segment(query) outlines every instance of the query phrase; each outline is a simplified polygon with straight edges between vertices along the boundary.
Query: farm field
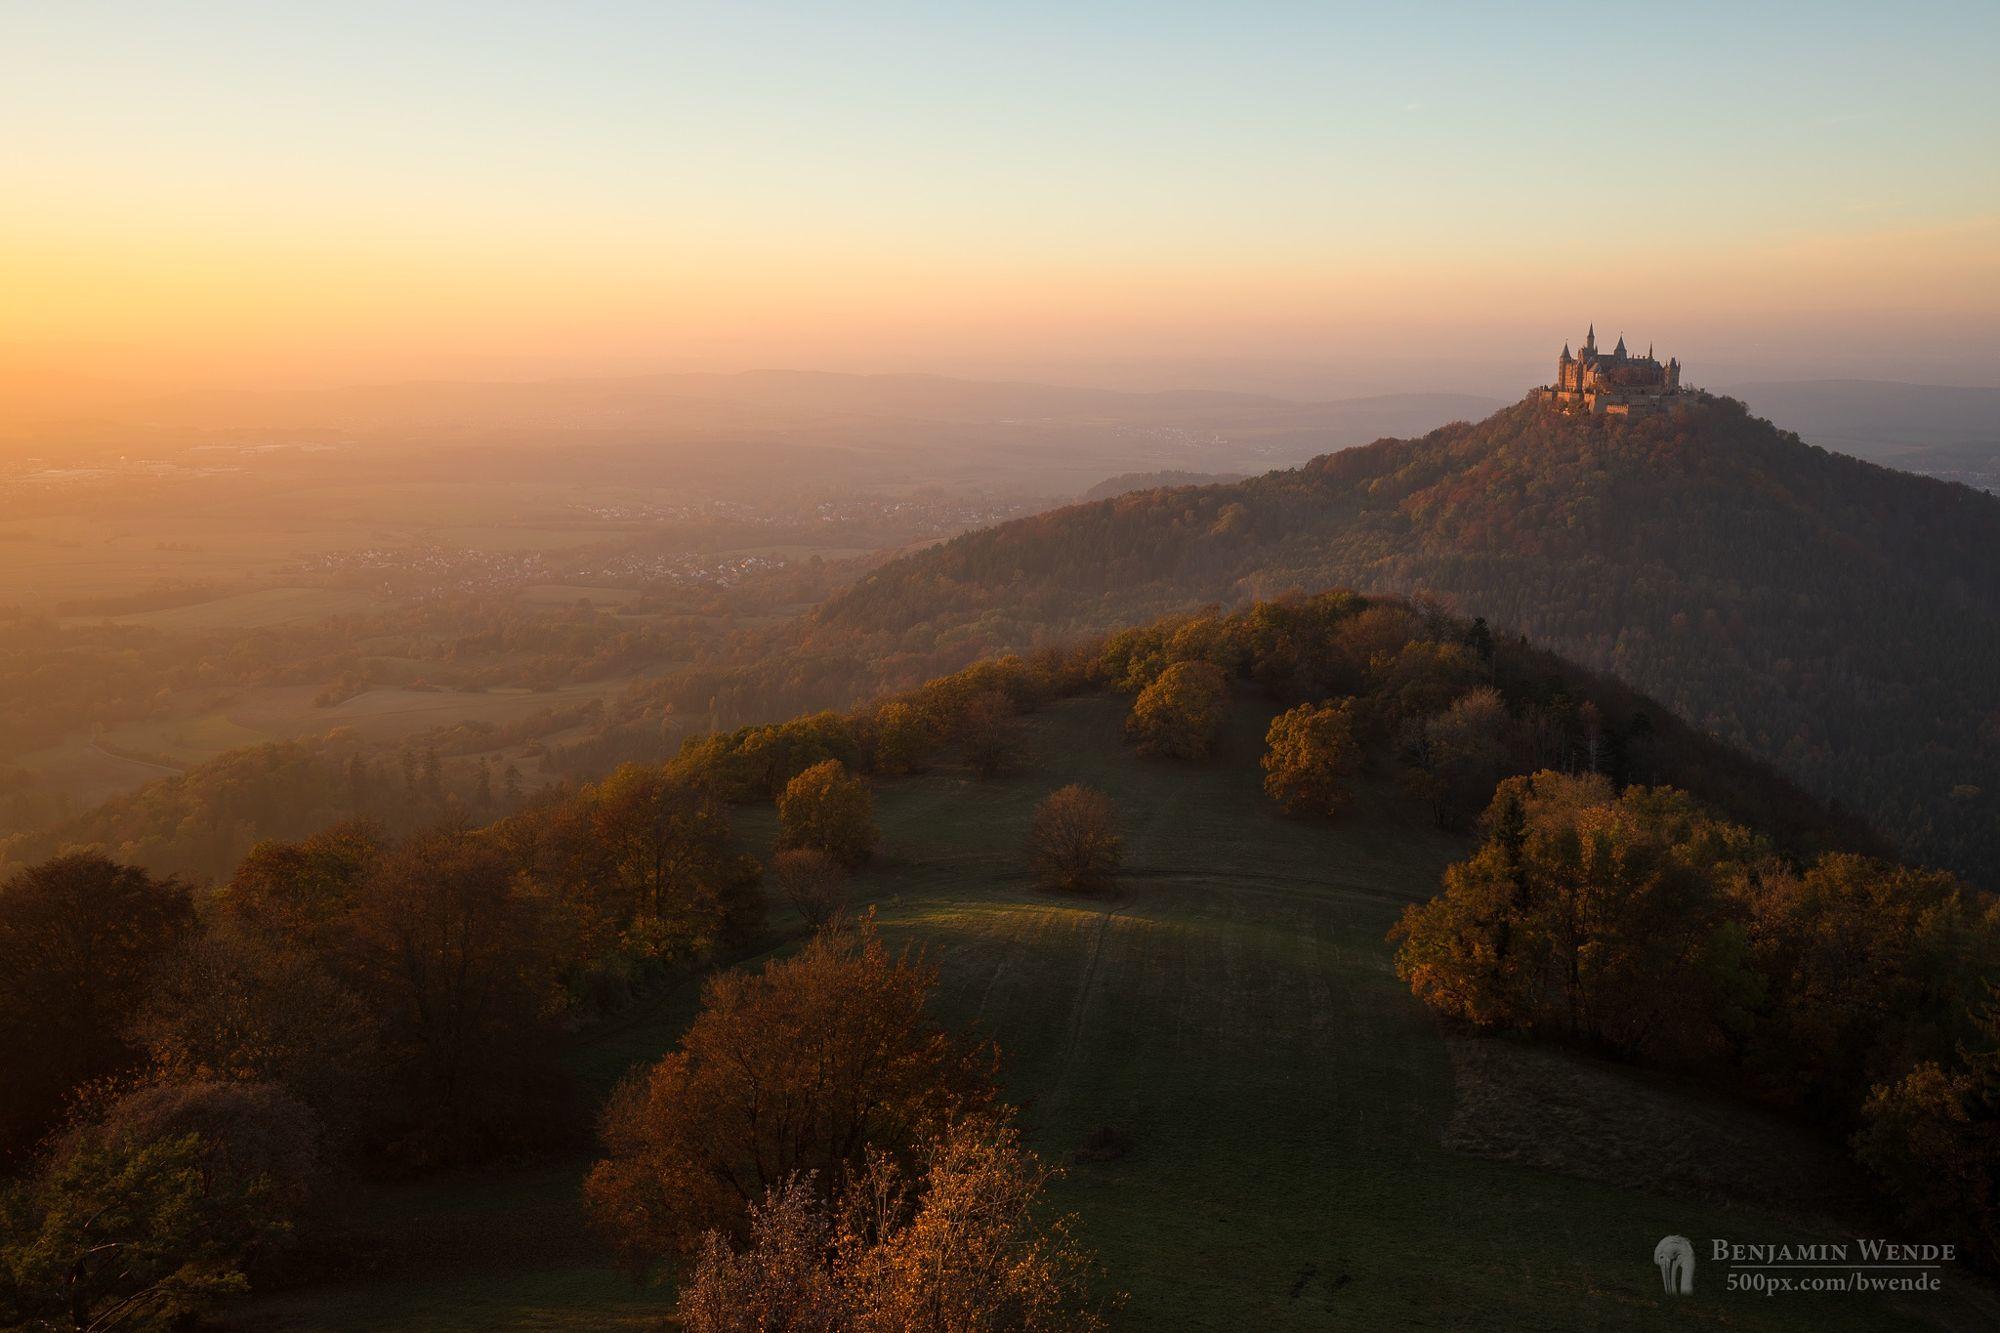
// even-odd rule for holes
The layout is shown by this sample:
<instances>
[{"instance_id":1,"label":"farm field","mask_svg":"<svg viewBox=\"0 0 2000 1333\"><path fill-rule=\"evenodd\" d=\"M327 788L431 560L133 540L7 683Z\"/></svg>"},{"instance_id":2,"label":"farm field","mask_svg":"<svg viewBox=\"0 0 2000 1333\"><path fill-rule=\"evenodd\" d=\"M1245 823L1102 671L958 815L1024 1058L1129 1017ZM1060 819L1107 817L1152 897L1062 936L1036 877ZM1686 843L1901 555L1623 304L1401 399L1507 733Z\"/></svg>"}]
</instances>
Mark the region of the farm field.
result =
<instances>
[{"instance_id":1,"label":"farm field","mask_svg":"<svg viewBox=\"0 0 2000 1333\"><path fill-rule=\"evenodd\" d=\"M1463 1091L1490 1095L1493 1071L1525 1053L1489 1042L1469 1061L1396 981L1386 933L1406 903L1427 897L1462 845L1387 790L1367 790L1338 825L1279 819L1260 793L1255 758L1267 712L1242 708L1220 758L1200 767L1137 760L1120 741L1121 703L1085 698L1036 718L1032 751L1018 776L986 783L947 770L877 785L884 854L861 884L889 938L923 950L940 971L942 1014L992 1035L1005 1051L1004 1083L1040 1153L1062 1163L1100 1126L1125 1130L1133 1149L1119 1160L1074 1165L1054 1193L1130 1300L1114 1324L1123 1329L1528 1328L1857 1329L1994 1326L2000 1311L1987 1291L1953 1271L1944 1294L1898 1308L1855 1295L1769 1298L1724 1293L1720 1271L1705 1269L1695 1295L1668 1302L1649 1258L1663 1234L1792 1242L1854 1234L1867 1220L1740 1196L1701 1169L1703 1140L1760 1143L1770 1180L1822 1171L1825 1146L1754 1110L1545 1050L1531 1053L1527 1084L1615 1084L1641 1122L1656 1116L1684 1131L1660 1146L1581 1117L1550 1131L1560 1172L1445 1146L1470 1142L1458 1078L1483 1074ZM417 1252L411 1273L277 1295L242 1309L235 1326L264 1329L584 1329L644 1326L671 1308L669 1293L636 1289L605 1266L582 1229L575 1190L588 1161L583 1159L382 1191L356 1223L377 1246ZM1120 892L1097 900L1053 897L1029 884L1020 850L1033 806L1048 790L1075 779L1109 791L1124 818L1128 873ZM691 983L590 1039L573 1056L594 1096L672 1044L695 1002ZM738 820L747 846L765 851L774 823L761 809ZM778 914L789 948L799 930Z\"/></svg>"},{"instance_id":2,"label":"farm field","mask_svg":"<svg viewBox=\"0 0 2000 1333\"><path fill-rule=\"evenodd\" d=\"M238 628L245 629L315 622L332 616L361 614L384 609L389 603L378 595L355 589L280 586L243 592L176 607L104 617L68 617L66 623L91 623L102 620L169 631L201 631Z\"/></svg>"},{"instance_id":3,"label":"farm field","mask_svg":"<svg viewBox=\"0 0 2000 1333\"><path fill-rule=\"evenodd\" d=\"M572 605L580 601L587 601L596 606L623 606L638 599L641 594L636 589L572 584L544 584L525 587L519 593L520 600L533 605L561 606Z\"/></svg>"},{"instance_id":4,"label":"farm field","mask_svg":"<svg viewBox=\"0 0 2000 1333\"><path fill-rule=\"evenodd\" d=\"M72 736L56 744L10 755L6 762L22 771L32 773L37 784L81 808L93 805L179 771L178 767L128 755L114 754L90 737Z\"/></svg>"},{"instance_id":5,"label":"farm field","mask_svg":"<svg viewBox=\"0 0 2000 1333\"><path fill-rule=\"evenodd\" d=\"M208 475L166 484L141 482L98 494L11 501L0 486L0 602L44 609L71 600L126 594L157 583L281 582L298 576L299 567L340 551L424 547L506 554L553 553L665 530L662 520L599 517L596 511L611 506L686 503L684 488L552 487L539 478L398 478L391 482L354 482L329 464L307 463L305 471ZM874 549L830 533L827 540L759 545L737 538L720 544L745 547L743 552L840 559ZM275 620L190 620L194 628Z\"/></svg>"},{"instance_id":6,"label":"farm field","mask_svg":"<svg viewBox=\"0 0 2000 1333\"><path fill-rule=\"evenodd\" d=\"M624 691L635 678L627 677L577 683L544 690L503 687L478 692L392 688L373 689L322 709L312 706L310 689L258 690L230 713L244 724L286 738L322 733L336 727L352 729L364 742L397 743L434 728L469 720L502 724L552 709L560 710L595 699L608 699Z\"/></svg>"},{"instance_id":7,"label":"farm field","mask_svg":"<svg viewBox=\"0 0 2000 1333\"><path fill-rule=\"evenodd\" d=\"M326 526L288 528L263 520L150 521L143 532L109 531L96 520L61 517L0 525L11 539L0 542L0 603L46 610L72 600L127 594L159 583L182 584L236 583L248 579L279 578L296 561L356 543L354 532ZM93 624L108 617L84 614L75 620Z\"/></svg>"}]
</instances>

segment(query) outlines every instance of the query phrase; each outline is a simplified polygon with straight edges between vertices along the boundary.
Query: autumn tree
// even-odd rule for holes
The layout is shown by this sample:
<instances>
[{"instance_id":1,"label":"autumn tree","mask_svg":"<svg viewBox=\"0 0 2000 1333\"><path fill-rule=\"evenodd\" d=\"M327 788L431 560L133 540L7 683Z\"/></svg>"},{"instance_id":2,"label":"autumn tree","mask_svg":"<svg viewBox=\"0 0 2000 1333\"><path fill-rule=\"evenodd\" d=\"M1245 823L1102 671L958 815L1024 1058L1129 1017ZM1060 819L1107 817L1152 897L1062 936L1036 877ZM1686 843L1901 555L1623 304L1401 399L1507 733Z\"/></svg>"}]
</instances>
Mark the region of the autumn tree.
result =
<instances>
[{"instance_id":1,"label":"autumn tree","mask_svg":"<svg viewBox=\"0 0 2000 1333\"><path fill-rule=\"evenodd\" d=\"M776 1328L844 1333L974 1330L1027 1333L1102 1329L1106 1323L1089 1287L1097 1263L1075 1236L1069 1216L1045 1222L1038 1217L1052 1172L1019 1142L1018 1132L1004 1120L972 1116L928 1137L912 1170L886 1154L871 1154L867 1166L829 1201L798 1175L773 1188L751 1209L748 1244L738 1252L721 1232L708 1233L691 1279L682 1292L678 1313L689 1333L755 1333Z\"/></svg>"},{"instance_id":2,"label":"autumn tree","mask_svg":"<svg viewBox=\"0 0 2000 1333\"><path fill-rule=\"evenodd\" d=\"M874 819L873 799L866 782L848 772L838 760L825 760L805 770L787 784L777 801L780 822L779 849L809 848L821 851L852 871L870 860L879 838Z\"/></svg>"},{"instance_id":3,"label":"autumn tree","mask_svg":"<svg viewBox=\"0 0 2000 1333\"><path fill-rule=\"evenodd\" d=\"M1351 704L1343 699L1318 705L1302 704L1275 717L1267 732L1267 751L1263 759L1264 791L1289 814L1331 816L1341 812L1350 798L1350 787L1361 757L1355 740Z\"/></svg>"},{"instance_id":4,"label":"autumn tree","mask_svg":"<svg viewBox=\"0 0 2000 1333\"><path fill-rule=\"evenodd\" d=\"M1123 847L1112 802L1102 792L1073 783L1052 793L1037 806L1029 833L1029 865L1038 879L1047 886L1069 892L1087 892L1102 889L1113 881L1122 862Z\"/></svg>"},{"instance_id":5,"label":"autumn tree","mask_svg":"<svg viewBox=\"0 0 2000 1333\"><path fill-rule=\"evenodd\" d=\"M1345 673L1356 682L1357 690L1365 678L1378 673L1376 664L1392 662L1420 632L1420 622L1412 608L1392 601L1380 601L1359 609L1338 622L1332 629L1333 651Z\"/></svg>"},{"instance_id":6,"label":"autumn tree","mask_svg":"<svg viewBox=\"0 0 2000 1333\"><path fill-rule=\"evenodd\" d=\"M710 1229L741 1232L751 1207L796 1173L809 1173L827 1189L871 1149L906 1155L926 1127L984 1106L992 1096L993 1053L949 1033L927 1013L936 974L916 959L892 956L869 919L818 934L795 957L769 962L760 973L720 973L705 986L702 1008L674 1053L620 1085L601 1122L606 1155L590 1172L585 1197L596 1225L634 1268L644 1269L673 1253L690 1251Z\"/></svg>"},{"instance_id":7,"label":"autumn tree","mask_svg":"<svg viewBox=\"0 0 2000 1333\"><path fill-rule=\"evenodd\" d=\"M380 1026L382 1047L396 1078L399 1124L385 1125L390 1153L416 1165L457 1158L547 1131L549 1080L546 1043L536 1040L552 1019L554 972L545 903L517 890L511 865L492 844L462 830L442 830L414 837L381 859L363 885L355 906L352 975Z\"/></svg>"},{"instance_id":8,"label":"autumn tree","mask_svg":"<svg viewBox=\"0 0 2000 1333\"><path fill-rule=\"evenodd\" d=\"M1227 696L1226 679L1221 669L1205 661L1180 661L1167 667L1137 695L1127 723L1127 733L1137 741L1140 754L1192 759L1206 758L1213 750L1223 722Z\"/></svg>"},{"instance_id":9,"label":"autumn tree","mask_svg":"<svg viewBox=\"0 0 2000 1333\"><path fill-rule=\"evenodd\" d=\"M205 929L188 937L161 966L130 1028L155 1076L182 1083L270 1083L310 1106L330 1137L350 1147L376 1111L392 1100L384 1084L392 1068L380 1014L361 971L367 956L356 939L356 914L367 882L391 847L378 828L349 821L291 844L272 840L257 844L214 898Z\"/></svg>"},{"instance_id":10,"label":"autumn tree","mask_svg":"<svg viewBox=\"0 0 2000 1333\"><path fill-rule=\"evenodd\" d=\"M775 854L772 863L772 877L781 894L792 904L809 926L817 928L826 924L844 908L848 899L848 872L827 853L814 848L794 848Z\"/></svg>"},{"instance_id":11,"label":"autumn tree","mask_svg":"<svg viewBox=\"0 0 2000 1333\"><path fill-rule=\"evenodd\" d=\"M90 852L59 857L19 872L0 885L0 1058L0 1158L23 1151L56 1122L64 1099L81 1083L118 1072L135 1058L126 1030L160 964L195 925L188 892L177 880L164 880Z\"/></svg>"},{"instance_id":12,"label":"autumn tree","mask_svg":"<svg viewBox=\"0 0 2000 1333\"><path fill-rule=\"evenodd\" d=\"M255 928L267 936L306 948L324 947L350 914L362 879L388 847L388 840L376 825L359 820L340 823L293 843L270 839L253 846L220 892L217 902L224 918Z\"/></svg>"},{"instance_id":13,"label":"autumn tree","mask_svg":"<svg viewBox=\"0 0 2000 1333\"><path fill-rule=\"evenodd\" d=\"M840 1269L857 1302L856 1333L983 1328L1028 1333L1102 1329L1106 1324L1090 1299L1089 1283L1095 1260L1075 1237L1069 1216L1042 1223L1035 1217L1053 1173L1019 1142L1018 1132L1007 1122L973 1117L931 1138L920 1159L920 1178L879 1154L848 1197L840 1234Z\"/></svg>"},{"instance_id":14,"label":"autumn tree","mask_svg":"<svg viewBox=\"0 0 2000 1333\"><path fill-rule=\"evenodd\" d=\"M1454 700L1483 683L1486 669L1472 650L1463 644L1421 639L1405 642L1394 654L1378 653L1368 664L1376 708L1394 729L1445 710Z\"/></svg>"},{"instance_id":15,"label":"autumn tree","mask_svg":"<svg viewBox=\"0 0 2000 1333\"><path fill-rule=\"evenodd\" d=\"M97 1119L71 1131L57 1148L57 1157L115 1141L152 1142L194 1135L200 1139L202 1169L212 1177L228 1177L259 1192L288 1219L303 1213L313 1190L323 1182L322 1127L310 1108L274 1084L247 1082L160 1082L141 1085L108 1104Z\"/></svg>"},{"instance_id":16,"label":"autumn tree","mask_svg":"<svg viewBox=\"0 0 2000 1333\"><path fill-rule=\"evenodd\" d=\"M1441 827L1463 827L1486 806L1507 765L1510 718L1500 693L1489 686L1467 691L1442 711L1408 722L1404 748L1404 787L1425 801Z\"/></svg>"},{"instance_id":17,"label":"autumn tree","mask_svg":"<svg viewBox=\"0 0 2000 1333\"><path fill-rule=\"evenodd\" d=\"M890 774L917 773L926 766L934 737L928 720L917 707L898 699L880 705L873 715L875 765L878 771Z\"/></svg>"},{"instance_id":18,"label":"autumn tree","mask_svg":"<svg viewBox=\"0 0 2000 1333\"><path fill-rule=\"evenodd\" d=\"M1020 748L1019 728L1006 697L998 691L989 691L968 699L954 720L954 732L962 757L978 776L989 779L1005 772L1016 762Z\"/></svg>"},{"instance_id":19,"label":"autumn tree","mask_svg":"<svg viewBox=\"0 0 2000 1333\"><path fill-rule=\"evenodd\" d=\"M646 957L678 962L706 955L722 940L748 938L760 914L755 863L732 849L727 812L710 787L682 766L627 764L581 796L594 848L606 859L604 886L614 896L610 907L629 947Z\"/></svg>"},{"instance_id":20,"label":"autumn tree","mask_svg":"<svg viewBox=\"0 0 2000 1333\"><path fill-rule=\"evenodd\" d=\"M828 759L840 761L843 766L860 763L863 750L853 722L833 712L820 712L769 725L742 728L733 733L693 736L683 743L677 764L704 773L726 799L743 802L768 800L782 793L793 778Z\"/></svg>"},{"instance_id":21,"label":"autumn tree","mask_svg":"<svg viewBox=\"0 0 2000 1333\"><path fill-rule=\"evenodd\" d=\"M179 1083L272 1084L311 1107L322 1124L344 1145L359 1133L382 1094L381 1082L386 1073L380 1021L336 956L282 935L266 933L241 920L223 917L189 939L163 964L130 1029L154 1075ZM325 939L330 949L345 940Z\"/></svg>"},{"instance_id":22,"label":"autumn tree","mask_svg":"<svg viewBox=\"0 0 2000 1333\"><path fill-rule=\"evenodd\" d=\"M1922 1236L1959 1236L1988 1265L2000 1260L2000 1094L2000 1090L1973 1072L1926 1060L1898 1079L1874 1086L1862 1109L1862 1126L1853 1139L1857 1158L1896 1205L1903 1224Z\"/></svg>"},{"instance_id":23,"label":"autumn tree","mask_svg":"<svg viewBox=\"0 0 2000 1333\"><path fill-rule=\"evenodd\" d=\"M1773 866L1733 886L1735 902L1745 911L1749 959L1764 980L1765 1001L1743 1026L1744 1059L1760 1076L1812 1110L1845 1109L1876 1083L1891 1082L1920 1061L1950 1062L1961 1047L1986 1039L1977 1022L1991 981L2000 980L2000 907L1976 897L1952 876L1853 855L1827 854L1798 871Z\"/></svg>"},{"instance_id":24,"label":"autumn tree","mask_svg":"<svg viewBox=\"0 0 2000 1333\"><path fill-rule=\"evenodd\" d=\"M43 1166L0 1191L0 1319L7 1327L157 1330L182 1329L222 1298L247 1287L246 1270L285 1245L312 1186L316 1156L314 1125L305 1109L270 1087L208 1084L146 1088L111 1107L104 1119L69 1134Z\"/></svg>"},{"instance_id":25,"label":"autumn tree","mask_svg":"<svg viewBox=\"0 0 2000 1333\"><path fill-rule=\"evenodd\" d=\"M676 1310L679 1326L688 1333L847 1333L853 1326L853 1304L833 1266L835 1234L834 1208L818 1195L815 1177L795 1173L746 1207L748 1242L739 1253L720 1229L706 1232L690 1278L681 1288Z\"/></svg>"},{"instance_id":26,"label":"autumn tree","mask_svg":"<svg viewBox=\"0 0 2000 1333\"><path fill-rule=\"evenodd\" d=\"M1432 1007L1473 1024L1539 1031L1629 1054L1690 1057L1712 1049L1722 1040L1710 994L1733 983L1747 966L1741 936L1718 886L1724 878L1768 853L1745 829L1717 820L1677 790L1632 788L1616 796L1603 778L1544 773L1503 782L1487 818L1488 838L1471 858L1446 869L1444 892L1430 902L1409 908L1396 930L1398 974Z\"/></svg>"}]
</instances>

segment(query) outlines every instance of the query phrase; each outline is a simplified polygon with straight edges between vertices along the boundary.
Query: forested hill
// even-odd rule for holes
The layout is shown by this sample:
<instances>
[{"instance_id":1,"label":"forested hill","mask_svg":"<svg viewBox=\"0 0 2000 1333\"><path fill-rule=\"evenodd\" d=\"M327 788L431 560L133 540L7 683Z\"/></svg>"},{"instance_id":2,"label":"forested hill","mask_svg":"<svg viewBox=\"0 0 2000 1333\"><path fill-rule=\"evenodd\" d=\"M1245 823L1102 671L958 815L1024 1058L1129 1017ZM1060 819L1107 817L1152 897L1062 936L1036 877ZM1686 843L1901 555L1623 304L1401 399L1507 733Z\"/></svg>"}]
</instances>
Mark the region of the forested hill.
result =
<instances>
[{"instance_id":1,"label":"forested hill","mask_svg":"<svg viewBox=\"0 0 2000 1333\"><path fill-rule=\"evenodd\" d=\"M974 533L886 566L820 611L820 632L865 634L894 652L966 637L986 647L1017 646L1187 605L1338 585L1430 594L1591 666L1612 671L1710 732L1775 761L1813 789L1859 810L1911 854L1990 882L2000 847L2000 498L1892 470L1809 446L1727 399L1702 399L1640 422L1562 416L1528 402L1412 440L1384 440L1236 484L1148 492L1080 505Z\"/></svg>"}]
</instances>

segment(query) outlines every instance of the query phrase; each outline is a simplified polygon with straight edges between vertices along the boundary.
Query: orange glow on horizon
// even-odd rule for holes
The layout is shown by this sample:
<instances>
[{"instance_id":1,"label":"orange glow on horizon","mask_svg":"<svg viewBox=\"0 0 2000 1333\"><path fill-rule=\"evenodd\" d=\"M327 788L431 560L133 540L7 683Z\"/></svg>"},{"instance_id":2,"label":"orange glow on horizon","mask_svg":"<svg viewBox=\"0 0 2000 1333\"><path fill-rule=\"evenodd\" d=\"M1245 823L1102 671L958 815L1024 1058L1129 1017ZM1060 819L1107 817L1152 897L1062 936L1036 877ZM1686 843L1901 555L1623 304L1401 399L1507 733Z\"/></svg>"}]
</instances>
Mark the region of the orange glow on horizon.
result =
<instances>
[{"instance_id":1,"label":"orange glow on horizon","mask_svg":"<svg viewBox=\"0 0 2000 1333\"><path fill-rule=\"evenodd\" d=\"M1872 315L1978 321L2000 308L2000 219L1948 227L1797 237L1781 243L1694 248L1657 267L1622 265L1613 246L1555 256L1503 250L1335 252L1308 262L1129 256L922 256L801 249L783 256L717 246L561 245L491 240L452 246L127 237L119 242L14 234L0 238L0 288L10 293L3 338L17 364L49 376L210 385L324 384L444 373L471 360L557 367L702 362L718 367L889 368L927 359L961 365L1037 352L1070 357L1176 355L1338 356L1362 348L1416 355L1453 329L1459 341L1490 328L1507 356L1503 330L1566 329L1581 312L1620 310L1658 326L1745 323L1823 314L1864 331Z\"/></svg>"}]
</instances>

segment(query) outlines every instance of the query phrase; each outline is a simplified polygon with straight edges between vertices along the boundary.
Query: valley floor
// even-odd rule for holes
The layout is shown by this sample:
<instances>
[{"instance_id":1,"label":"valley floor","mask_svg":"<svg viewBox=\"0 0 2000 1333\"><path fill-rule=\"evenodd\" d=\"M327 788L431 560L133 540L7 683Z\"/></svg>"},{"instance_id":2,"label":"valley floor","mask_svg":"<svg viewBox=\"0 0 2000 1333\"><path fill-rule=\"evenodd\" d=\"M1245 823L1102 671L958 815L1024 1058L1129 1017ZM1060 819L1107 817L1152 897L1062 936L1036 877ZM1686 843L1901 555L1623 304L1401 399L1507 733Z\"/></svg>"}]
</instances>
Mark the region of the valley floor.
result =
<instances>
[{"instance_id":1,"label":"valley floor","mask_svg":"<svg viewBox=\"0 0 2000 1333\"><path fill-rule=\"evenodd\" d=\"M1709 1238L1772 1242L1853 1237L1855 1224L1824 1180L1777 1192L1768 1182L1829 1171L1826 1147L1748 1109L1652 1078L1500 1042L1460 1056L1396 978L1385 934L1406 903L1428 897L1462 845L1387 791L1367 793L1336 826L1281 820L1261 795L1255 761L1266 715L1245 707L1219 759L1201 767L1139 761L1121 744L1119 701L1084 698L1037 718L1034 750L1017 777L990 783L944 771L877 786L885 855L862 883L889 938L921 947L941 972L944 1015L981 1026L1007 1053L1003 1079L1041 1153L1061 1163L1104 1125L1130 1135L1125 1157L1071 1164L1055 1195L1129 1300L1114 1326L1142 1330L1430 1327L1816 1329L1997 1326L2000 1308L1969 1276L1947 1270L1945 1293L1886 1302L1854 1294L1764 1296L1725 1292L1726 1266L1704 1262ZM637 1290L607 1267L580 1225L578 1161L384 1192L355 1224L367 1246L388 1255L375 1279L272 1296L238 1312L239 1327L296 1329L656 1328L672 1306L667 1292ZM1028 883L1021 848L1034 803L1073 779L1108 790L1125 820L1129 872L1121 892L1103 900L1058 899ZM596 1038L578 1057L594 1089L670 1046L692 1009L691 985ZM1667 1234L1691 1236L1702 1257L1693 1296L1663 1296L1652 1248ZM1697 1160L1708 1143L1759 1154L1747 1187L1772 1206L1727 1197L1739 1172ZM772 824L761 812L742 821L753 844L767 845ZM1673 1126L1670 1145L1645 1142L1654 1123Z\"/></svg>"}]
</instances>

